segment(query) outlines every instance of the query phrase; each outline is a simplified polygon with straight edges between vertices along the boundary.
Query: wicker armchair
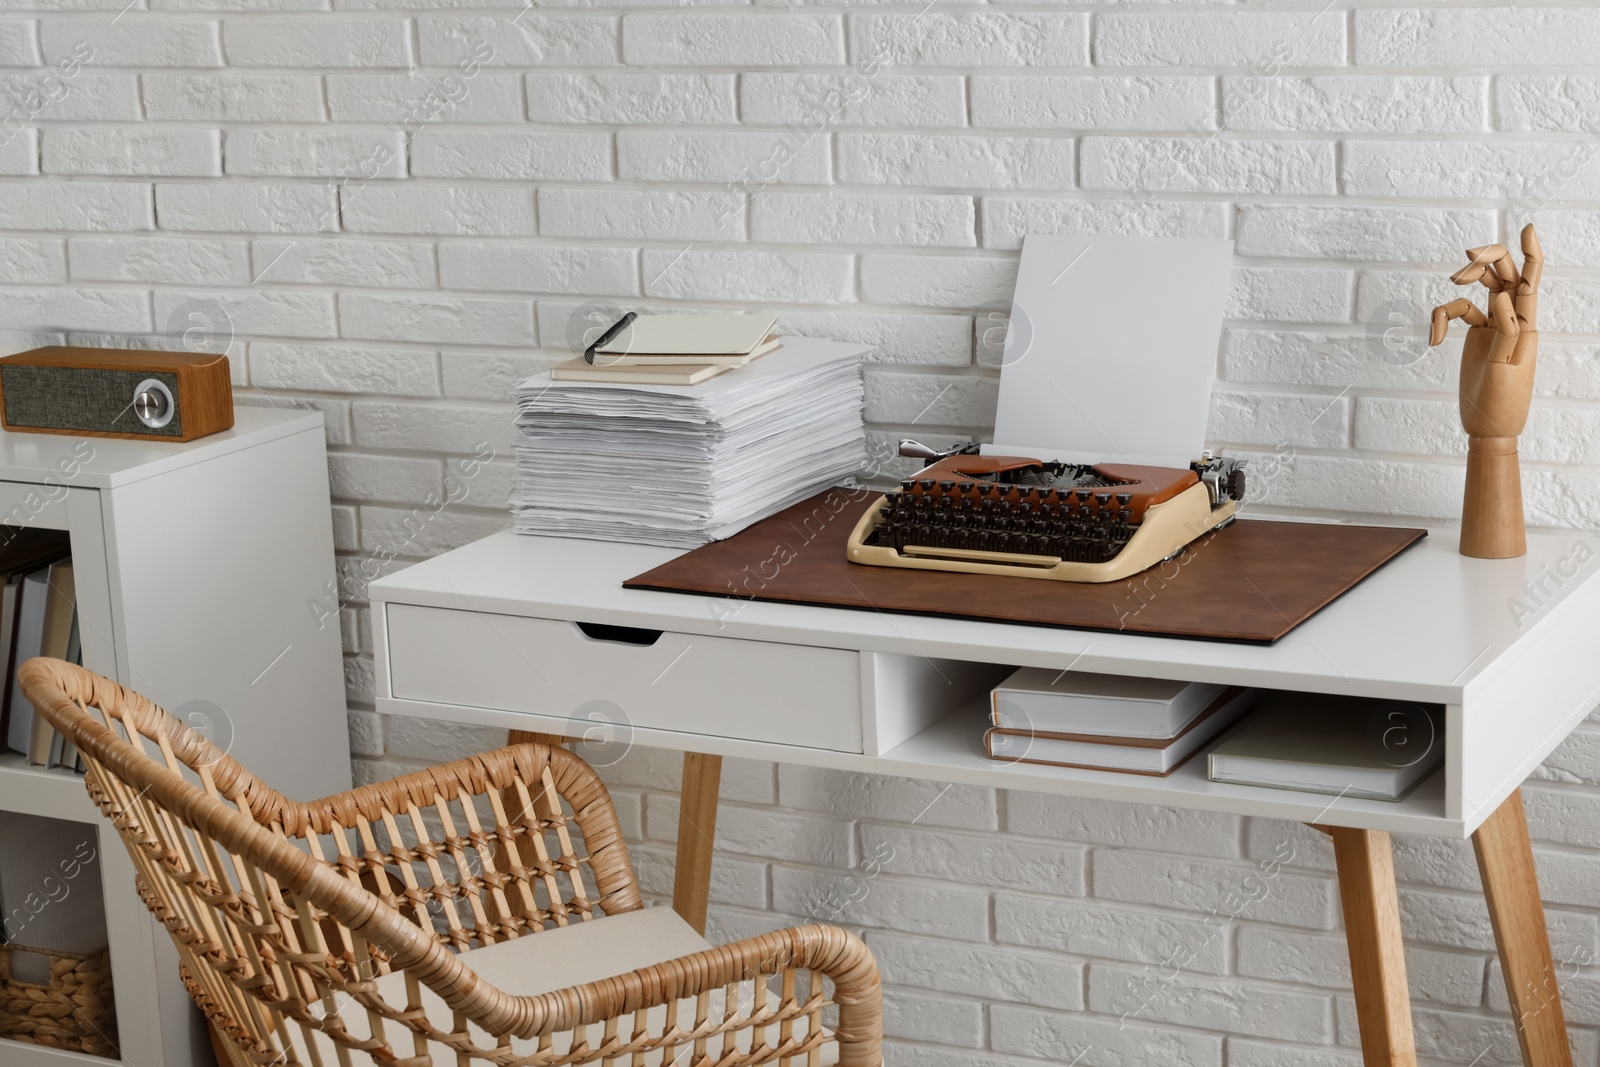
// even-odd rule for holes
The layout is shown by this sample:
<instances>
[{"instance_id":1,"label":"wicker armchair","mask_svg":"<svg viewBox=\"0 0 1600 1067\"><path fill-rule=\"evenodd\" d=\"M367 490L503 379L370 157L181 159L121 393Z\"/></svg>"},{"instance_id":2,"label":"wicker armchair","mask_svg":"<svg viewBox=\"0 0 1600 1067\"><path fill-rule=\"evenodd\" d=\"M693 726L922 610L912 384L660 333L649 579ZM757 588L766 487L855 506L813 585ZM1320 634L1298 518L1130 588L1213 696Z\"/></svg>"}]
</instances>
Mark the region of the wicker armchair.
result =
<instances>
[{"instance_id":1,"label":"wicker armchair","mask_svg":"<svg viewBox=\"0 0 1600 1067\"><path fill-rule=\"evenodd\" d=\"M28 699L85 755L87 789L120 834L135 864L141 898L176 942L187 990L223 1038L216 1043L232 1065L378 1063L397 1067L601 1064L694 1067L767 1063L879 1067L881 1027L879 978L871 954L855 936L831 926L802 926L713 949L666 907L644 909L610 797L590 767L562 748L519 744L309 803L285 799L204 738L141 696L84 669L57 660L33 659L19 673Z\"/></svg>"}]
</instances>

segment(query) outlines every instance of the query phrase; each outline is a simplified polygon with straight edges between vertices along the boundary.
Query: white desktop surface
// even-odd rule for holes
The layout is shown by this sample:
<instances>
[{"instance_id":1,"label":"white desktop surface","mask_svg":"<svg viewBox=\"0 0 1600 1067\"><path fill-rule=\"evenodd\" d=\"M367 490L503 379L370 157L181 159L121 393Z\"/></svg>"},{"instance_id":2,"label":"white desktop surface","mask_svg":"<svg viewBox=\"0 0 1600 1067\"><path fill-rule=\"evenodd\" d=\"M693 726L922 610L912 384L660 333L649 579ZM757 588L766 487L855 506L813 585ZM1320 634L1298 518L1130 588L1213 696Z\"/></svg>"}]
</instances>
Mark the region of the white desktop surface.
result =
<instances>
[{"instance_id":1,"label":"white desktop surface","mask_svg":"<svg viewBox=\"0 0 1600 1067\"><path fill-rule=\"evenodd\" d=\"M546 717L443 699L416 701L391 696L384 613L389 605L411 605L508 616L658 629L673 633L1011 666L1035 666L1442 703L1447 714L1447 765L1399 804L1209 783L1199 756L1168 779L995 762L984 758L972 715L951 715L879 756L756 742L736 736L640 729L636 743L1012 788L1034 789L1445 836L1468 835L1600 700L1600 658L1585 650L1600 631L1600 556L1580 534L1530 534L1525 558L1490 561L1461 557L1454 529L1438 529L1272 646L1074 630L622 589L621 582L674 557L676 550L603 542L497 534L371 583L378 642L378 709L387 713L548 730L559 728L565 708ZM1542 605L1520 619L1514 604L1534 604L1523 584L1543 580Z\"/></svg>"}]
</instances>

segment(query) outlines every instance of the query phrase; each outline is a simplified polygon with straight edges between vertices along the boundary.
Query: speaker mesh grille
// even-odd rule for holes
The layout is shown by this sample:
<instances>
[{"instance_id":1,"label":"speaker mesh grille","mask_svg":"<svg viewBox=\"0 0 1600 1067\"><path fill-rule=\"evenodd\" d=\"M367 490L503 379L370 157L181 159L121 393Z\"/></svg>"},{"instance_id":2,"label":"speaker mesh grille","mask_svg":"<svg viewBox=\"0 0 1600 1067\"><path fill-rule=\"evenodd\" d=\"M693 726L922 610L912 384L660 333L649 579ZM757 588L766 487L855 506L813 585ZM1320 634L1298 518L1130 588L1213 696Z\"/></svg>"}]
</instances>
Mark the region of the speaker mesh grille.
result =
<instances>
[{"instance_id":1,"label":"speaker mesh grille","mask_svg":"<svg viewBox=\"0 0 1600 1067\"><path fill-rule=\"evenodd\" d=\"M0 388L2 392L7 426L47 429L86 430L173 437L182 436L181 406L176 373L61 367L41 367L21 365L0 365ZM132 411L136 385L152 377L168 386L178 404L170 423L158 429L147 427Z\"/></svg>"}]
</instances>

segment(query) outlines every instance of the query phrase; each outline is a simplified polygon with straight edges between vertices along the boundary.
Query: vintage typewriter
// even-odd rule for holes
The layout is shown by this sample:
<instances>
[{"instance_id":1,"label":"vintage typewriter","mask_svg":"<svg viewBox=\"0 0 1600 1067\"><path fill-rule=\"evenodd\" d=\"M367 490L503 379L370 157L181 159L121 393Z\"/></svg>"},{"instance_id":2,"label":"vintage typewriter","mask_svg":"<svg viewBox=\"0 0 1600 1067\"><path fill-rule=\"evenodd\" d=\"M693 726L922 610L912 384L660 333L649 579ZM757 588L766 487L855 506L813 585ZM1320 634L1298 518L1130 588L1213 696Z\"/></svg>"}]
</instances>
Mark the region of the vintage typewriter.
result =
<instances>
[{"instance_id":1,"label":"vintage typewriter","mask_svg":"<svg viewBox=\"0 0 1600 1067\"><path fill-rule=\"evenodd\" d=\"M1186 469L1114 464L1087 465L978 454L976 444L941 453L913 441L901 442L900 454L934 461L868 508L849 538L848 559L861 564L956 571L1083 582L1108 582L1130 576L1178 554L1193 540L1232 521L1244 490L1244 461L1204 456Z\"/></svg>"}]
</instances>

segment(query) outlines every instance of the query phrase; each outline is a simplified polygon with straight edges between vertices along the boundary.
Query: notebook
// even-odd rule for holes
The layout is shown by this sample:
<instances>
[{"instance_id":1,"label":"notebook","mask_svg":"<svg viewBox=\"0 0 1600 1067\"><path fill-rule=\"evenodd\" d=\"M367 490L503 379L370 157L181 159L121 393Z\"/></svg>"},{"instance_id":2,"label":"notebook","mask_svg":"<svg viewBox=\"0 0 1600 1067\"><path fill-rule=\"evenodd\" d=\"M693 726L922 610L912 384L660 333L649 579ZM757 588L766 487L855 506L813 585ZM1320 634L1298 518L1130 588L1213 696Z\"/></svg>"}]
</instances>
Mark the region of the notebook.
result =
<instances>
[{"instance_id":1,"label":"notebook","mask_svg":"<svg viewBox=\"0 0 1600 1067\"><path fill-rule=\"evenodd\" d=\"M1444 755L1442 714L1438 705L1280 692L1263 701L1262 706L1219 743L1209 754L1209 777L1214 781L1392 801L1399 799L1440 764Z\"/></svg>"},{"instance_id":2,"label":"notebook","mask_svg":"<svg viewBox=\"0 0 1600 1067\"><path fill-rule=\"evenodd\" d=\"M733 364L704 364L622 365L601 362L606 356L597 356L597 362L593 366L580 357L551 367L549 374L552 381L574 381L656 385L693 385L735 368Z\"/></svg>"},{"instance_id":3,"label":"notebook","mask_svg":"<svg viewBox=\"0 0 1600 1067\"><path fill-rule=\"evenodd\" d=\"M688 315L639 315L614 338L597 347L596 361L600 362L602 356L701 357L746 357L770 338L777 321L777 314L763 312L750 314Z\"/></svg>"},{"instance_id":4,"label":"notebook","mask_svg":"<svg viewBox=\"0 0 1600 1067\"><path fill-rule=\"evenodd\" d=\"M1226 688L1222 685L1171 680L1127 677L1041 668L1020 668L991 692L993 726L1013 730L1115 736L1125 738L1170 738L1176 736Z\"/></svg>"},{"instance_id":5,"label":"notebook","mask_svg":"<svg viewBox=\"0 0 1600 1067\"><path fill-rule=\"evenodd\" d=\"M990 757L996 760L1117 771L1161 776L1168 775L1257 704L1258 691L1234 687L1225 689L1173 738L1114 737L1098 734L1076 734L1016 731L994 728L985 733L985 741Z\"/></svg>"},{"instance_id":6,"label":"notebook","mask_svg":"<svg viewBox=\"0 0 1600 1067\"><path fill-rule=\"evenodd\" d=\"M593 364L596 368L716 366L726 368L742 366L780 347L782 342L781 337L769 336L749 352L741 354L717 354L695 353L678 354L666 353L642 353L614 354L601 351L597 353Z\"/></svg>"}]
</instances>

